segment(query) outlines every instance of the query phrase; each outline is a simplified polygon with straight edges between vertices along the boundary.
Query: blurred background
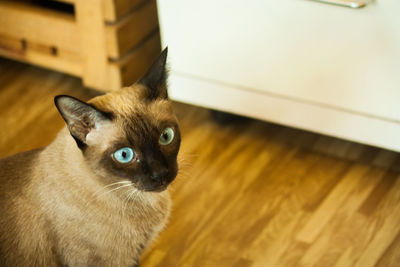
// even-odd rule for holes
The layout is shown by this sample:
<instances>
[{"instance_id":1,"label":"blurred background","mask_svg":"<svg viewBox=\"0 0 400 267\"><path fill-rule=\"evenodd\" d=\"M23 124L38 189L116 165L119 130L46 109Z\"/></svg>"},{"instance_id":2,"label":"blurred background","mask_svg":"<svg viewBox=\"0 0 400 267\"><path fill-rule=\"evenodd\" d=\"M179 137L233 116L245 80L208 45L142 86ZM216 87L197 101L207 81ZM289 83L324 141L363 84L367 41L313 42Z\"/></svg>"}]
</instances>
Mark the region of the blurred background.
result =
<instances>
[{"instance_id":1,"label":"blurred background","mask_svg":"<svg viewBox=\"0 0 400 267\"><path fill-rule=\"evenodd\" d=\"M142 266L400 266L400 104L400 0L340 0L313 1L307 0L201 1L179 0L0 0L0 157L49 144L64 125L53 104L53 97L58 94L69 94L84 100L134 83L146 70L164 47L169 47L169 93L181 123L183 139L181 154L181 173L171 188L174 206L169 225L143 256Z\"/></svg>"}]
</instances>

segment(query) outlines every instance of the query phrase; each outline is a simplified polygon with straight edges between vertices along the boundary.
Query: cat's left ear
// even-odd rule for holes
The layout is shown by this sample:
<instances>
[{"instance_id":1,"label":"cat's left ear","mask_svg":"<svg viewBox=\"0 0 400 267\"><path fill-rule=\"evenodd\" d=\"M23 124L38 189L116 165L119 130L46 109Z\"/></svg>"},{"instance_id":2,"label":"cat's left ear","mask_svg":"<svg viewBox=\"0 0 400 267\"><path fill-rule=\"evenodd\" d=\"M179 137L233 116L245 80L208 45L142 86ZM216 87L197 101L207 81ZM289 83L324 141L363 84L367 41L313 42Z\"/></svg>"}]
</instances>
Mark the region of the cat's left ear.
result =
<instances>
[{"instance_id":1,"label":"cat's left ear","mask_svg":"<svg viewBox=\"0 0 400 267\"><path fill-rule=\"evenodd\" d=\"M72 136L75 140L80 148L84 147L86 144L86 137L91 130L97 128L104 122L111 119L110 115L98 110L93 106L73 97L65 95L59 95L54 98L55 104L61 115L65 121Z\"/></svg>"},{"instance_id":2,"label":"cat's left ear","mask_svg":"<svg viewBox=\"0 0 400 267\"><path fill-rule=\"evenodd\" d=\"M147 100L153 100L158 98L167 99L168 97L166 82L167 77L166 64L167 57L168 51L168 46L162 52L158 58L153 64L147 72L139 81L139 82L147 87L149 91L148 90Z\"/></svg>"}]
</instances>

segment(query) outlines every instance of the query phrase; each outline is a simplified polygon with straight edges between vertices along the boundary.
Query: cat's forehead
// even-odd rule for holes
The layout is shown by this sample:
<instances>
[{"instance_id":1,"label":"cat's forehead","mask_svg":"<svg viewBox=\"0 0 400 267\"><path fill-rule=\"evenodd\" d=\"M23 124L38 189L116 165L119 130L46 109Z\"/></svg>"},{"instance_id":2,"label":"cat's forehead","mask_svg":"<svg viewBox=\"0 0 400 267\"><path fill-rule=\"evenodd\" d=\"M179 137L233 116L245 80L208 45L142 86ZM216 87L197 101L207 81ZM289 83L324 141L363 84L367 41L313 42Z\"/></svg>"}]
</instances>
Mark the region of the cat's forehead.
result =
<instances>
[{"instance_id":1,"label":"cat's forehead","mask_svg":"<svg viewBox=\"0 0 400 267\"><path fill-rule=\"evenodd\" d=\"M112 132L103 133L103 128L99 129L101 133L101 142L105 144L104 147L108 148L114 144L118 146L125 141L134 144L142 144L149 143L153 137L159 136L161 131L166 127L178 127L177 119L173 112L171 102L165 99L159 99L147 100L145 95L142 90L144 88L140 85L136 85L128 88L124 88L92 99L88 102L101 111L111 113L113 118L111 125Z\"/></svg>"},{"instance_id":2,"label":"cat's forehead","mask_svg":"<svg viewBox=\"0 0 400 267\"><path fill-rule=\"evenodd\" d=\"M150 101L146 99L146 88L138 83L130 87L126 87L121 89L92 99L90 103L95 105L101 111L112 113L115 117L122 118L130 118L133 116L143 116L158 121L175 119L170 101L161 99L157 99Z\"/></svg>"}]
</instances>

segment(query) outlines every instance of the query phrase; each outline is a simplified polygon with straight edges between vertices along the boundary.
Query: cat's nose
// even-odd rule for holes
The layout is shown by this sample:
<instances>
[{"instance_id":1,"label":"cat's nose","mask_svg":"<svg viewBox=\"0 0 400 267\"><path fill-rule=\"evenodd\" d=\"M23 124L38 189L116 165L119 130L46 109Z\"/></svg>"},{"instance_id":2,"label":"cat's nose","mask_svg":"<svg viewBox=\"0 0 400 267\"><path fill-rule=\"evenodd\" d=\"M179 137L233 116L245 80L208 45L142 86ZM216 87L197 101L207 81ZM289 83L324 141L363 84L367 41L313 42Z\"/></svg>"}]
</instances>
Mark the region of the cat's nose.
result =
<instances>
[{"instance_id":1,"label":"cat's nose","mask_svg":"<svg viewBox=\"0 0 400 267\"><path fill-rule=\"evenodd\" d=\"M165 168L160 168L162 169L155 170L151 173L150 178L155 181L163 183L164 181L165 183L168 175L168 170Z\"/></svg>"}]
</instances>

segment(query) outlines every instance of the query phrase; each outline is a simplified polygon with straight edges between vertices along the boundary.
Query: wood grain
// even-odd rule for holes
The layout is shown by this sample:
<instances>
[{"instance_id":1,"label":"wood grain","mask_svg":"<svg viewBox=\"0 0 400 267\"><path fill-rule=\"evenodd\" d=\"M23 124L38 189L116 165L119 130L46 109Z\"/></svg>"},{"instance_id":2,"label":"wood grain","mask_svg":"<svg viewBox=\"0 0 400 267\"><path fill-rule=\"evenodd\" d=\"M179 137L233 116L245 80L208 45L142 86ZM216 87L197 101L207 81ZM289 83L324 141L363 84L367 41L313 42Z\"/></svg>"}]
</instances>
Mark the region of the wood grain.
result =
<instances>
[{"instance_id":1,"label":"wood grain","mask_svg":"<svg viewBox=\"0 0 400 267\"><path fill-rule=\"evenodd\" d=\"M107 22L114 22L118 20L120 18L126 15L127 15L138 7L139 5L148 0L102 0L103 2L104 13L104 17ZM76 1L74 0L68 0L71 1ZM61 0L64 1L66 0Z\"/></svg>"},{"instance_id":2,"label":"wood grain","mask_svg":"<svg viewBox=\"0 0 400 267\"><path fill-rule=\"evenodd\" d=\"M109 88L117 88L114 86L118 85L129 86L140 78L148 69L160 53L161 49L160 36L158 31L156 31L151 34L139 44L132 50L125 54L125 56L118 60L112 61L110 62L109 67L113 83L116 85Z\"/></svg>"},{"instance_id":3,"label":"wood grain","mask_svg":"<svg viewBox=\"0 0 400 267\"><path fill-rule=\"evenodd\" d=\"M77 76L82 75L82 68L80 60L80 56L75 53L52 46L44 45L42 44L24 40L0 34L0 55L19 61L37 65Z\"/></svg>"},{"instance_id":4,"label":"wood grain","mask_svg":"<svg viewBox=\"0 0 400 267\"><path fill-rule=\"evenodd\" d=\"M117 59L126 54L130 50L135 47L151 33L158 29L157 7L155 0L151 0L146 2L127 16L115 23L108 24L105 30L106 36L108 57L112 59Z\"/></svg>"},{"instance_id":5,"label":"wood grain","mask_svg":"<svg viewBox=\"0 0 400 267\"><path fill-rule=\"evenodd\" d=\"M399 157L397 153L254 120L225 126L217 124L209 115L208 111L201 108L175 103L175 108L180 119L183 139L181 155L180 174L171 187L174 204L171 219L166 229L146 251L142 258L142 266L304 266L361 266L400 267L400 200ZM77 78L0 58L0 157L42 146L50 143L64 123L53 104L53 97L57 94L68 94L84 99L92 98L97 92L83 88Z\"/></svg>"},{"instance_id":6,"label":"wood grain","mask_svg":"<svg viewBox=\"0 0 400 267\"><path fill-rule=\"evenodd\" d=\"M75 3L76 15L76 21L80 36L80 43L82 59L83 71L82 80L85 85L92 88L100 88L104 90L112 87L112 83L109 78L108 72L109 70L106 45L106 40L104 26L102 5L100 5L98 0L88 0L86 1L79 1Z\"/></svg>"},{"instance_id":7,"label":"wood grain","mask_svg":"<svg viewBox=\"0 0 400 267\"><path fill-rule=\"evenodd\" d=\"M0 34L6 35L21 39L25 39L34 42L50 46L55 46L61 49L77 53L80 52L79 40L80 40L74 20L74 16L72 15L59 12L16 1L0 1Z\"/></svg>"}]
</instances>

